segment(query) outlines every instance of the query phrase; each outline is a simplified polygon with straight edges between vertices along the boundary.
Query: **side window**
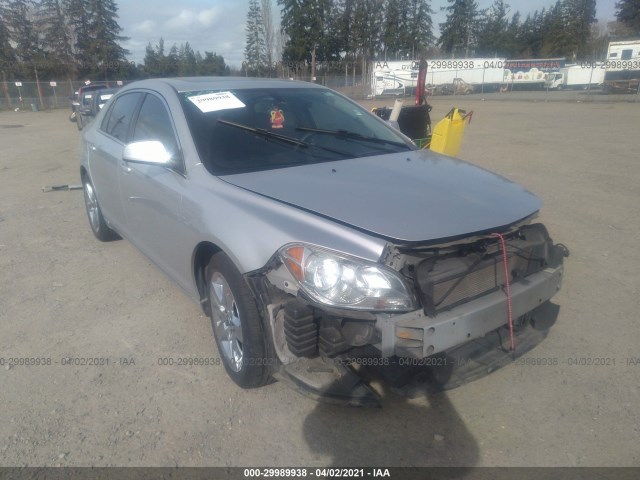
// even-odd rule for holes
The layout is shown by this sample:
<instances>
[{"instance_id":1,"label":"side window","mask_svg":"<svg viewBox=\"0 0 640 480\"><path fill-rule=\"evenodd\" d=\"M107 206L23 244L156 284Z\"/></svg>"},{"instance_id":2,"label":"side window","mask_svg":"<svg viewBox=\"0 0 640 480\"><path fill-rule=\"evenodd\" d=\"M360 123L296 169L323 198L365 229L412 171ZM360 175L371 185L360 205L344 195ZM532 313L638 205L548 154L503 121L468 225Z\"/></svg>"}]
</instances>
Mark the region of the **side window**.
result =
<instances>
[{"instance_id":1,"label":"side window","mask_svg":"<svg viewBox=\"0 0 640 480\"><path fill-rule=\"evenodd\" d=\"M134 111L140 97L137 93L123 95L117 98L110 111L102 123L101 128L104 132L123 142L127 142L127 135Z\"/></svg>"},{"instance_id":2,"label":"side window","mask_svg":"<svg viewBox=\"0 0 640 480\"><path fill-rule=\"evenodd\" d=\"M177 145L171 120L166 108L162 101L157 97L151 94L147 94L140 110L134 130L132 141L156 140L161 142L169 152L173 154L177 153Z\"/></svg>"},{"instance_id":3,"label":"side window","mask_svg":"<svg viewBox=\"0 0 640 480\"><path fill-rule=\"evenodd\" d=\"M626 49L624 50L622 50L621 59L624 60L628 60L632 58L633 49Z\"/></svg>"}]
</instances>

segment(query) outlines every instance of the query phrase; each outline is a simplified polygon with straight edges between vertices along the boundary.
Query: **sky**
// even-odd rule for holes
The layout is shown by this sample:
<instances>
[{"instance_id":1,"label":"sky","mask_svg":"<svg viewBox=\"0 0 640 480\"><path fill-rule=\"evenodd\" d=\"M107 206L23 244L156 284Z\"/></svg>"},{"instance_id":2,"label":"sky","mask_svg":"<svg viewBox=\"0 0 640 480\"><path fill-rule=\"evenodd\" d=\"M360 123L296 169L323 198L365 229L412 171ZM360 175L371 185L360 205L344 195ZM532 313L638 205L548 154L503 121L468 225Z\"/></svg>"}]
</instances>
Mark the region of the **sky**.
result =
<instances>
[{"instance_id":1,"label":"sky","mask_svg":"<svg viewBox=\"0 0 640 480\"><path fill-rule=\"evenodd\" d=\"M200 52L211 51L223 56L228 65L238 68L242 65L245 42L245 26L249 0L182 0L178 2L163 0L122 0L118 2L119 8L119 22L123 30L122 35L131 38L122 45L131 52L129 58L137 62L142 62L147 44L156 45L162 36L167 50L175 43L179 45L188 41L193 49ZM556 0L507 0L511 13L519 11L523 18L529 13L553 5ZM597 0L597 19L603 21L612 21L615 15L615 0ZM439 8L447 5L447 0L432 0L434 28L445 20L445 13ZM279 25L280 9L276 4L276 0L272 0L275 25ZM492 0L478 0L479 8L485 8L491 5Z\"/></svg>"}]
</instances>

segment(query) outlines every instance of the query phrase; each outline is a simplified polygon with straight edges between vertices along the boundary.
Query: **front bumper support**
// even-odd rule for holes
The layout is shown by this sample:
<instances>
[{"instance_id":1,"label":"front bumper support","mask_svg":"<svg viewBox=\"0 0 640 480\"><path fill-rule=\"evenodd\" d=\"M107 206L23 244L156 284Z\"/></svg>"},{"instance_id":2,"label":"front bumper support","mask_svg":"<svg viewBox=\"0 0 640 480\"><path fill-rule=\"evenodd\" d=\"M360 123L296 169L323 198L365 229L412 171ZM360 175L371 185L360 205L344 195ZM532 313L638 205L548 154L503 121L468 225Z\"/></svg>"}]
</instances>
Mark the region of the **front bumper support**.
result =
<instances>
[{"instance_id":1,"label":"front bumper support","mask_svg":"<svg viewBox=\"0 0 640 480\"><path fill-rule=\"evenodd\" d=\"M414 358L423 358L449 349L484 335L508 323L505 291L499 290L439 314L433 318L426 316L422 310L418 310L404 314L379 316L376 325L381 330L382 342L375 346L380 349L383 357L395 356ZM550 299L560 288L564 268L561 265L555 268L548 268L532 275L510 286L513 318L517 318L531 311Z\"/></svg>"}]
</instances>

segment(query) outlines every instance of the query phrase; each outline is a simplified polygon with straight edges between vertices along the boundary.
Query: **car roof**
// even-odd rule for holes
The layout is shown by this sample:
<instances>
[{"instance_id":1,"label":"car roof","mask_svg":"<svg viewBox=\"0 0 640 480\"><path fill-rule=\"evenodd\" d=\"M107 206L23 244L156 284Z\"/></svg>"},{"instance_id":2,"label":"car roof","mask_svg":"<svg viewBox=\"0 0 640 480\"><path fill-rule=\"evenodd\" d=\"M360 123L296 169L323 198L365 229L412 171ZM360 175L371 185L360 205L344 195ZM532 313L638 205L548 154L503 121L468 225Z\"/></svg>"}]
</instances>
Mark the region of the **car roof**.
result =
<instances>
[{"instance_id":1,"label":"car roof","mask_svg":"<svg viewBox=\"0 0 640 480\"><path fill-rule=\"evenodd\" d=\"M280 88L325 88L311 83L291 80L223 76L221 77L194 77L150 79L133 82L127 86L127 91L131 88L141 88L160 89L164 86L169 86L178 92L185 92L201 90L231 89Z\"/></svg>"}]
</instances>

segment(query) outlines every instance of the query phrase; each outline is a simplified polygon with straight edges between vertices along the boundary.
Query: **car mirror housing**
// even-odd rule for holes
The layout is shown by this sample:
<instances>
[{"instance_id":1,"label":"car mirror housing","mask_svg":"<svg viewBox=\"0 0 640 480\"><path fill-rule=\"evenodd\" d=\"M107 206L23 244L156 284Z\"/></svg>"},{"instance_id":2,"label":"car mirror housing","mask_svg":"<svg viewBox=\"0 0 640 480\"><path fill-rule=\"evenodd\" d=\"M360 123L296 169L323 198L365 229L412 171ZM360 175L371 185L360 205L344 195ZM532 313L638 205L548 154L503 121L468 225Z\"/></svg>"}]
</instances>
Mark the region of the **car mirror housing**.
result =
<instances>
[{"instance_id":1,"label":"car mirror housing","mask_svg":"<svg viewBox=\"0 0 640 480\"><path fill-rule=\"evenodd\" d=\"M153 140L154 141L141 141L128 144L125 148L123 154L123 159L128 162L147 164L162 166L171 166L173 162L173 157L171 153L167 151L163 144L161 142Z\"/></svg>"}]
</instances>

